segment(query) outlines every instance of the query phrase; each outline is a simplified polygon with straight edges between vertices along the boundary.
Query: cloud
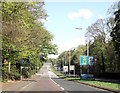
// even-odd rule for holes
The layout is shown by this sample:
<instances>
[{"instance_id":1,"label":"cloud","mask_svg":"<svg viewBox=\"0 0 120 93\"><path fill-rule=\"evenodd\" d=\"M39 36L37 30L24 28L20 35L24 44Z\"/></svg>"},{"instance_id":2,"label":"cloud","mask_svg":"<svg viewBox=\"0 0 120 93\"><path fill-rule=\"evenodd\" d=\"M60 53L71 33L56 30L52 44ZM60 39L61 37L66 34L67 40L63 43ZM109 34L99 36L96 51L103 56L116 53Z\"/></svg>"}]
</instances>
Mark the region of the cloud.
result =
<instances>
[{"instance_id":1,"label":"cloud","mask_svg":"<svg viewBox=\"0 0 120 93\"><path fill-rule=\"evenodd\" d=\"M61 53L61 52L70 50L71 48L75 48L79 46L77 45L85 45L85 38L76 38L72 40L67 42L61 43L59 41L58 47L59 45L58 50L58 52Z\"/></svg>"},{"instance_id":2,"label":"cloud","mask_svg":"<svg viewBox=\"0 0 120 93\"><path fill-rule=\"evenodd\" d=\"M72 20L74 20L78 18L80 18L89 19L93 14L90 10L86 9L80 9L80 10L76 12L72 12L68 14L68 18Z\"/></svg>"}]
</instances>

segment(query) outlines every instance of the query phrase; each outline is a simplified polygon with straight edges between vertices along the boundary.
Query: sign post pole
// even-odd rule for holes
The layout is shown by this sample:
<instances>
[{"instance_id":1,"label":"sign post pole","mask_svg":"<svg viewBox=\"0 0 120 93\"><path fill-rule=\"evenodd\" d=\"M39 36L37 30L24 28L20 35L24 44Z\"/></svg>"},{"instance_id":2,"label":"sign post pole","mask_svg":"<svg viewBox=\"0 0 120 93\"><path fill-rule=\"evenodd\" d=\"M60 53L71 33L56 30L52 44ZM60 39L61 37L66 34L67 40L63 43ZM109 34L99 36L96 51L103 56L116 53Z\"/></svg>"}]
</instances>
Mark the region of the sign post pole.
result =
<instances>
[{"instance_id":1,"label":"sign post pole","mask_svg":"<svg viewBox=\"0 0 120 93\"><path fill-rule=\"evenodd\" d=\"M89 66L93 66L94 64L94 62L93 57L87 56L80 56L80 72L81 70L80 77L82 78L86 78L84 79L89 78L93 78L93 76L94 75L90 74ZM82 70L83 72L83 66L88 66L87 71L87 73L83 74Z\"/></svg>"}]
</instances>

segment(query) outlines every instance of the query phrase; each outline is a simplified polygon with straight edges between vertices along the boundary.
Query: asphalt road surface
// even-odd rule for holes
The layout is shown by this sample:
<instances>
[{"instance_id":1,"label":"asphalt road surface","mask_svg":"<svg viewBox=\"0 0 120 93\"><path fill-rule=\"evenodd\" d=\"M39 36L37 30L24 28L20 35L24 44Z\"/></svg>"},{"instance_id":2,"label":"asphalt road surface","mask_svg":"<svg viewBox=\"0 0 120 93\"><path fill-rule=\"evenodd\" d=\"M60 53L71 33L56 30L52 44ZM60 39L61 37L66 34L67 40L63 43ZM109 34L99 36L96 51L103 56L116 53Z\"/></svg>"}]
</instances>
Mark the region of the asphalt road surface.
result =
<instances>
[{"instance_id":1,"label":"asphalt road surface","mask_svg":"<svg viewBox=\"0 0 120 93\"><path fill-rule=\"evenodd\" d=\"M61 79L52 72L50 68L50 63L45 63L39 72L30 79L23 80L12 84L11 85L6 87L3 84L3 88L2 91L6 91L2 93L5 93L7 91L8 93L8 91L12 93L26 93L24 92L31 93L36 93L34 92L41 93L111 93L111 92L96 88L84 85L76 82L70 81L65 80Z\"/></svg>"}]
</instances>

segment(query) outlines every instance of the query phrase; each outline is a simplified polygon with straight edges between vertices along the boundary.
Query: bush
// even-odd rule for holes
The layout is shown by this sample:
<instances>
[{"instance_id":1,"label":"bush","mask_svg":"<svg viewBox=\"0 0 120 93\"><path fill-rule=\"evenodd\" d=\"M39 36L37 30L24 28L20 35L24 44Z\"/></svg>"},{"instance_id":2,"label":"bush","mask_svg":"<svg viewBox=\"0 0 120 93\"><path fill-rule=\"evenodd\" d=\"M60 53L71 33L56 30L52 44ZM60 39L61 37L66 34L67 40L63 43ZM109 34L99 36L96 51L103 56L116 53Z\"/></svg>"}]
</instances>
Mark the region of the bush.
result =
<instances>
[{"instance_id":1,"label":"bush","mask_svg":"<svg viewBox=\"0 0 120 93\"><path fill-rule=\"evenodd\" d=\"M8 75L9 77L8 72L4 71L3 71L2 72L2 80L3 82L8 80Z\"/></svg>"},{"instance_id":2,"label":"bush","mask_svg":"<svg viewBox=\"0 0 120 93\"><path fill-rule=\"evenodd\" d=\"M20 80L20 75L21 77L20 73L16 73L14 74L13 75L15 80Z\"/></svg>"}]
</instances>

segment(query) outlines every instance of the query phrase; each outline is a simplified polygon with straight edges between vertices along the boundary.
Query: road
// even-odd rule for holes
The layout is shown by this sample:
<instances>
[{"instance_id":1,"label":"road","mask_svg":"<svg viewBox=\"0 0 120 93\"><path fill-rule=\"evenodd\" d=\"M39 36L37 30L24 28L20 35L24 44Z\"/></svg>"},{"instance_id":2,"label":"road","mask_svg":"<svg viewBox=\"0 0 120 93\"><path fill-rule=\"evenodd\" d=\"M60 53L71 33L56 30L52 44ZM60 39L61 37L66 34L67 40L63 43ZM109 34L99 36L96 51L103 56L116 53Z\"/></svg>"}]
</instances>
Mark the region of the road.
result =
<instances>
[{"instance_id":1,"label":"road","mask_svg":"<svg viewBox=\"0 0 120 93\"><path fill-rule=\"evenodd\" d=\"M31 78L29 79L27 79L20 81L12 83L9 85L8 83L8 86L4 84L3 83L3 87L2 91L8 91L12 93L21 93L25 92L30 93L36 93L34 92L42 93L46 92L50 93L52 92L57 93L55 92L60 93L87 93L85 92L94 93L99 93L97 92L104 93L109 93L111 92L100 89L84 85L76 82L70 81L65 80L61 79L52 72L50 68L50 63L45 63L39 72Z\"/></svg>"}]
</instances>

